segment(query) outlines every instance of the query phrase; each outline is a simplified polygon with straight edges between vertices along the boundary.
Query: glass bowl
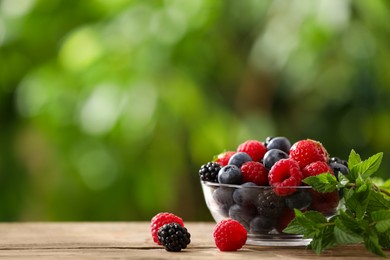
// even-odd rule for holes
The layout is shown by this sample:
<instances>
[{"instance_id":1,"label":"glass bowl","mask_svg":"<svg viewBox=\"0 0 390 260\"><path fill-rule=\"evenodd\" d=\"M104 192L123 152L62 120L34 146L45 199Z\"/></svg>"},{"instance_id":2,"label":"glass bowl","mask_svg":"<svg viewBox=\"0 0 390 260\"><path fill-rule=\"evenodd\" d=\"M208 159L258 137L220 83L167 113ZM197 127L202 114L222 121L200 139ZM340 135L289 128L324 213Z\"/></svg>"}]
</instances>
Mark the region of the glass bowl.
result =
<instances>
[{"instance_id":1,"label":"glass bowl","mask_svg":"<svg viewBox=\"0 0 390 260\"><path fill-rule=\"evenodd\" d=\"M240 222L246 229L248 233L248 238L246 243L251 245L274 246L305 246L310 243L311 239L305 239L300 235L295 235L283 233L282 231L294 217L294 213L293 209L296 208L302 211L313 210L320 212L326 217L331 217L336 213L339 203L339 192L321 193L315 191L309 186L286 187L276 190L272 187L268 186L257 186L251 183L240 185L235 185L223 184L201 181L202 188L206 204L213 218L217 222L227 218L231 218Z\"/></svg>"}]
</instances>

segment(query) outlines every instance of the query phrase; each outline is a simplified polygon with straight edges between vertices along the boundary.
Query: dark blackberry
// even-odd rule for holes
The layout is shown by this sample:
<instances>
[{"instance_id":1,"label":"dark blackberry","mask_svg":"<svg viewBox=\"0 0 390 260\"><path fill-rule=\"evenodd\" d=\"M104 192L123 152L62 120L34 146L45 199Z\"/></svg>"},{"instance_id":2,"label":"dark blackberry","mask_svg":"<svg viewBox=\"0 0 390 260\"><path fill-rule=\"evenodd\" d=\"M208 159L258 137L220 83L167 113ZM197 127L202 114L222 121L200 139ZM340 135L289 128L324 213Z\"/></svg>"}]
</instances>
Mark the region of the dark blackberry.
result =
<instances>
[{"instance_id":1,"label":"dark blackberry","mask_svg":"<svg viewBox=\"0 0 390 260\"><path fill-rule=\"evenodd\" d=\"M279 217L286 207L285 203L283 198L279 196L274 193L273 189L269 188L271 189L265 189L263 192L259 193L256 205L259 215L268 218L275 218L275 219Z\"/></svg>"},{"instance_id":2,"label":"dark blackberry","mask_svg":"<svg viewBox=\"0 0 390 260\"><path fill-rule=\"evenodd\" d=\"M221 166L217 163L213 162L209 162L201 166L200 170L199 168L199 173L201 180L206 181L217 183L218 181L218 173L221 168Z\"/></svg>"},{"instance_id":3,"label":"dark blackberry","mask_svg":"<svg viewBox=\"0 0 390 260\"><path fill-rule=\"evenodd\" d=\"M187 229L176 223L170 223L164 225L159 229L158 234L158 239L160 243L164 246L167 251L171 251L178 252L182 250L183 249L185 249L190 242L190 233L188 233Z\"/></svg>"}]
</instances>

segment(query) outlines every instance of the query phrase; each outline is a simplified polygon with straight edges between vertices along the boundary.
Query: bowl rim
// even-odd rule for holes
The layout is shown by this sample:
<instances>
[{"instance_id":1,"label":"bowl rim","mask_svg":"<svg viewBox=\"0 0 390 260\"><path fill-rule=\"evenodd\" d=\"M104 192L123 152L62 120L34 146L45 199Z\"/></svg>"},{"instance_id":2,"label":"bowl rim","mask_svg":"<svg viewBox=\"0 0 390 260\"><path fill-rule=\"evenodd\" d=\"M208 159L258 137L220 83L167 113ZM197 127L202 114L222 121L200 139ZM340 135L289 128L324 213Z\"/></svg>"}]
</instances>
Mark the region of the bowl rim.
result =
<instances>
[{"instance_id":1,"label":"bowl rim","mask_svg":"<svg viewBox=\"0 0 390 260\"><path fill-rule=\"evenodd\" d=\"M221 187L236 188L241 188L260 189L275 189L277 188L282 189L286 188L305 189L313 189L313 187L308 185L300 186L285 186L281 187L271 186L257 186L259 185L253 186L244 186L241 184L227 184L217 183L206 181L200 180L201 184L207 186Z\"/></svg>"}]
</instances>

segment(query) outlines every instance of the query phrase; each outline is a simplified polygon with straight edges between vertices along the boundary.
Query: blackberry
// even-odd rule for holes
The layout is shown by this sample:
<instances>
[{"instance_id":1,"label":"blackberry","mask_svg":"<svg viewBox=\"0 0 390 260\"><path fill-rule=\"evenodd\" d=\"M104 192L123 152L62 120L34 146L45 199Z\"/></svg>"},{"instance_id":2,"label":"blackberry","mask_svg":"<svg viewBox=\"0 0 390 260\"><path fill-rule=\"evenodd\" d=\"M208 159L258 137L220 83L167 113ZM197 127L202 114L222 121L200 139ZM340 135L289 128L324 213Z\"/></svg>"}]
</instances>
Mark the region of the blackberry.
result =
<instances>
[{"instance_id":1,"label":"blackberry","mask_svg":"<svg viewBox=\"0 0 390 260\"><path fill-rule=\"evenodd\" d=\"M200 170L199 168L199 173L201 180L206 181L217 183L218 181L218 173L221 168L221 166L217 163L213 162L209 162L201 166Z\"/></svg>"},{"instance_id":2,"label":"blackberry","mask_svg":"<svg viewBox=\"0 0 390 260\"><path fill-rule=\"evenodd\" d=\"M179 252L183 249L185 249L190 242L190 233L188 233L187 229L178 224L173 222L174 223L169 223L164 225L159 229L158 234L158 239L160 243L164 246L167 251Z\"/></svg>"},{"instance_id":3,"label":"blackberry","mask_svg":"<svg viewBox=\"0 0 390 260\"><path fill-rule=\"evenodd\" d=\"M275 194L274 190L270 188L271 189L265 189L263 192L259 193L256 205L259 215L268 218L278 218L282 212L283 212L286 207L285 203L283 198Z\"/></svg>"}]
</instances>

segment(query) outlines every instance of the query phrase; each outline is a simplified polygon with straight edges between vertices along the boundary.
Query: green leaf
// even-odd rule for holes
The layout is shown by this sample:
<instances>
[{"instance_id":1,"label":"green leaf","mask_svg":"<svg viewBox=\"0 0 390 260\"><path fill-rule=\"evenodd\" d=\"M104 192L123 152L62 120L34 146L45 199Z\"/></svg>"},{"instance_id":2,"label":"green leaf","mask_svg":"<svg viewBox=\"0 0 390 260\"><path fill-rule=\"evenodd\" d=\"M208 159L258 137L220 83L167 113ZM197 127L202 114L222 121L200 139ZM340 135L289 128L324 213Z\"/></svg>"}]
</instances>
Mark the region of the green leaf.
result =
<instances>
[{"instance_id":1,"label":"green leaf","mask_svg":"<svg viewBox=\"0 0 390 260\"><path fill-rule=\"evenodd\" d=\"M327 223L327 219L320 213L316 211L308 211L304 213L294 208L295 217L283 231L284 232L290 234L302 234L304 237L311 238L318 234L323 226L324 223Z\"/></svg>"},{"instance_id":2,"label":"green leaf","mask_svg":"<svg viewBox=\"0 0 390 260\"><path fill-rule=\"evenodd\" d=\"M335 222L334 235L337 242L337 243L342 244L348 244L359 243L363 241L363 239L361 235L348 228L342 221L341 219L337 219Z\"/></svg>"},{"instance_id":3,"label":"green leaf","mask_svg":"<svg viewBox=\"0 0 390 260\"><path fill-rule=\"evenodd\" d=\"M367 208L367 210L371 212L381 210L390 209L390 200L385 196L381 193L376 191L372 191L370 194L369 198L369 202Z\"/></svg>"},{"instance_id":4,"label":"green leaf","mask_svg":"<svg viewBox=\"0 0 390 260\"><path fill-rule=\"evenodd\" d=\"M315 176L311 176L304 179L303 182L313 187L313 189L319 192L331 192L337 189L338 181L334 175L327 172L328 173L323 173Z\"/></svg>"},{"instance_id":5,"label":"green leaf","mask_svg":"<svg viewBox=\"0 0 390 260\"><path fill-rule=\"evenodd\" d=\"M389 231L387 232L381 233L378 235L379 243L381 246L387 249L390 249L390 233Z\"/></svg>"},{"instance_id":6,"label":"green leaf","mask_svg":"<svg viewBox=\"0 0 390 260\"><path fill-rule=\"evenodd\" d=\"M371 231L369 235L364 237L364 242L366 249L375 254L379 256L386 257L386 255L383 251L379 243L378 234Z\"/></svg>"},{"instance_id":7,"label":"green leaf","mask_svg":"<svg viewBox=\"0 0 390 260\"><path fill-rule=\"evenodd\" d=\"M353 191L348 194L348 199L346 196L345 203L347 209L355 213L357 219L361 219L365 216L366 210L368 206L369 201L369 197L371 190L372 189L365 189L364 191L358 192L353 192Z\"/></svg>"},{"instance_id":8,"label":"green leaf","mask_svg":"<svg viewBox=\"0 0 390 260\"><path fill-rule=\"evenodd\" d=\"M379 232L383 232L387 231L390 227L390 211L389 209L387 210L380 210L372 212L371 215L372 220L376 222L376 224L375 226L378 231Z\"/></svg>"},{"instance_id":9,"label":"green leaf","mask_svg":"<svg viewBox=\"0 0 390 260\"><path fill-rule=\"evenodd\" d=\"M358 154L352 149L349 156L348 161L348 168L351 169L356 165L361 162L361 158L359 154Z\"/></svg>"},{"instance_id":10,"label":"green leaf","mask_svg":"<svg viewBox=\"0 0 390 260\"><path fill-rule=\"evenodd\" d=\"M378 170L382 161L383 155L383 153L378 153L370 157L366 160L354 166L358 168L358 171L360 175L363 179L367 179L369 177Z\"/></svg>"},{"instance_id":11,"label":"green leaf","mask_svg":"<svg viewBox=\"0 0 390 260\"><path fill-rule=\"evenodd\" d=\"M331 226L324 226L324 227L318 235L314 237L313 238L309 246L309 248L313 249L316 253L318 255L323 251L336 245L338 243L337 242L334 235L334 227L333 225Z\"/></svg>"}]
</instances>

